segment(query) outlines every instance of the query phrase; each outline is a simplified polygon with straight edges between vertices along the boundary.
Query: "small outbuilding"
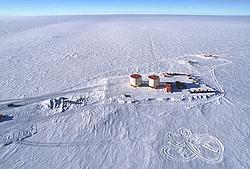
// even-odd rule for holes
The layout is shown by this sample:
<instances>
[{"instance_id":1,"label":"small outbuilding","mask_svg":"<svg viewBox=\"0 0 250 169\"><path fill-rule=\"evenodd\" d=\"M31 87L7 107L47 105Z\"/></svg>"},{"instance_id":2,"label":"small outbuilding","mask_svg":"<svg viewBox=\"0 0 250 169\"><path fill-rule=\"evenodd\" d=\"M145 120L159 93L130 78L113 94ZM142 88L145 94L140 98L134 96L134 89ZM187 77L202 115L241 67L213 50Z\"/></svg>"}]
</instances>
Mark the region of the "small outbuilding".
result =
<instances>
[{"instance_id":1,"label":"small outbuilding","mask_svg":"<svg viewBox=\"0 0 250 169\"><path fill-rule=\"evenodd\" d=\"M167 93L172 92L172 83L168 82L169 83L166 83L163 90L165 90L163 91Z\"/></svg>"},{"instance_id":2,"label":"small outbuilding","mask_svg":"<svg viewBox=\"0 0 250 169\"><path fill-rule=\"evenodd\" d=\"M142 76L139 74L131 74L130 77L130 85L136 87L138 87L142 85Z\"/></svg>"},{"instance_id":3,"label":"small outbuilding","mask_svg":"<svg viewBox=\"0 0 250 169\"><path fill-rule=\"evenodd\" d=\"M149 77L148 75L149 84L148 82L149 87L154 88L156 88L160 86L160 77L156 75L150 75Z\"/></svg>"}]
</instances>

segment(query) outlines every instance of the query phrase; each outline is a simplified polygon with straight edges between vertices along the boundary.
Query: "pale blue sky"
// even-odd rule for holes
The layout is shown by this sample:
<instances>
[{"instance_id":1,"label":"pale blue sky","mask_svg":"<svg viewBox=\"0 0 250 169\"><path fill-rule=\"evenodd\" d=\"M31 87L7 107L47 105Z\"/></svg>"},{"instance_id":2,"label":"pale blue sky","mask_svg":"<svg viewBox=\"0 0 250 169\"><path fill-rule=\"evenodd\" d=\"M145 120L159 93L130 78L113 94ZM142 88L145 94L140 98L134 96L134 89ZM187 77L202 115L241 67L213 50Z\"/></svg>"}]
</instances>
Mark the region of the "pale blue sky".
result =
<instances>
[{"instance_id":1,"label":"pale blue sky","mask_svg":"<svg viewBox=\"0 0 250 169\"><path fill-rule=\"evenodd\" d=\"M82 14L123 13L155 13L178 14L202 14L225 15L250 15L250 0L125 0L123 1L115 0L53 0L0 0L0 15L53 15Z\"/></svg>"}]
</instances>

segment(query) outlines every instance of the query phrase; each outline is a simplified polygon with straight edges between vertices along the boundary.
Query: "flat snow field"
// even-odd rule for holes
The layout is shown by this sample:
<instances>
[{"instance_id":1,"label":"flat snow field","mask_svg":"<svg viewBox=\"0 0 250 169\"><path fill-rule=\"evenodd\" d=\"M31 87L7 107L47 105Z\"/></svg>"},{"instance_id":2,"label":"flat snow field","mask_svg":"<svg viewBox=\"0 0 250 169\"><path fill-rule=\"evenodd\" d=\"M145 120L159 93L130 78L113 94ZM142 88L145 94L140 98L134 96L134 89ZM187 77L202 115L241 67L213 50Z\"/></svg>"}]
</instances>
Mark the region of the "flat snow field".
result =
<instances>
[{"instance_id":1,"label":"flat snow field","mask_svg":"<svg viewBox=\"0 0 250 169\"><path fill-rule=\"evenodd\" d=\"M0 111L3 115L0 120L0 169L23 168L43 168L62 169L66 168L97 169L199 169L250 169L250 163L250 91L250 17L218 16L179 16L157 15L99 15L94 16L61 16L27 17L0 17ZM135 88L129 85L129 75L136 72L143 76L143 86ZM147 87L147 77L151 74L159 75L161 79L161 87L154 89ZM168 94L164 89L163 82L172 82L173 92ZM185 89L178 89L174 81L182 81L185 85ZM202 93L190 93L199 89L209 91ZM181 73L178 75L164 77L167 73ZM212 56L203 56L207 54Z\"/></svg>"}]
</instances>

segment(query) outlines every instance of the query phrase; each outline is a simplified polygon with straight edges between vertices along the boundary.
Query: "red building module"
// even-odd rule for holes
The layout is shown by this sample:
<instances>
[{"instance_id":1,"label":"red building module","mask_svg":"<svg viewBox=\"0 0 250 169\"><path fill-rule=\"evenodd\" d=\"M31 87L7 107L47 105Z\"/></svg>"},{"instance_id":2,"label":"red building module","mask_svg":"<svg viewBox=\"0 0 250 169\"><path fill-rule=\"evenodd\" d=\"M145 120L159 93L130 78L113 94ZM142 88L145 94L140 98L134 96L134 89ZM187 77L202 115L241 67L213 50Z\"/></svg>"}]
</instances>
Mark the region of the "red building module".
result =
<instances>
[{"instance_id":1,"label":"red building module","mask_svg":"<svg viewBox=\"0 0 250 169\"><path fill-rule=\"evenodd\" d=\"M166 93L172 92L172 83L166 83L164 87L164 92L168 92Z\"/></svg>"}]
</instances>

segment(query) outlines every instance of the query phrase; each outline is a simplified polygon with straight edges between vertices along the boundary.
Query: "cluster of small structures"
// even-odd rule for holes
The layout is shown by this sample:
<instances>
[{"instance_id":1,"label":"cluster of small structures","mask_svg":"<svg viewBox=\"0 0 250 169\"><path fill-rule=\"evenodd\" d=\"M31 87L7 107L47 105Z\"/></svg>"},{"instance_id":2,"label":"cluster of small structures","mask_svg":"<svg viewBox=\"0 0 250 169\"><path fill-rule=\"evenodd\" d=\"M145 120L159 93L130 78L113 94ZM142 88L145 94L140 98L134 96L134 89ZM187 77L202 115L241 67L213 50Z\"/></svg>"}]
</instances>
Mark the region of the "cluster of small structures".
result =
<instances>
[{"instance_id":1,"label":"cluster of small structures","mask_svg":"<svg viewBox=\"0 0 250 169\"><path fill-rule=\"evenodd\" d=\"M146 86L150 87L151 88L156 89L163 88L164 92L170 93L168 92L173 92L173 83L171 82L167 82L161 83L160 81L160 77L156 75L150 75L149 74L148 79ZM142 75L138 74L133 74L131 75L130 76L130 85L134 87L142 87L144 85L142 79ZM185 88L185 84L179 81L176 81L176 87L179 89L183 89ZM164 75L164 77L168 77L176 75L180 75L180 74L175 73L173 74L167 73L169 74ZM186 74L181 74L181 75L185 75Z\"/></svg>"},{"instance_id":2,"label":"cluster of small structures","mask_svg":"<svg viewBox=\"0 0 250 169\"><path fill-rule=\"evenodd\" d=\"M163 73L164 77L168 77L179 76L190 76L192 75L188 75L183 73L177 73L173 72L175 73Z\"/></svg>"},{"instance_id":3,"label":"cluster of small structures","mask_svg":"<svg viewBox=\"0 0 250 169\"><path fill-rule=\"evenodd\" d=\"M195 89L193 90L189 90L189 91L191 94L196 93L214 93L215 91L214 90L204 89Z\"/></svg>"},{"instance_id":4,"label":"cluster of small structures","mask_svg":"<svg viewBox=\"0 0 250 169\"><path fill-rule=\"evenodd\" d=\"M188 78L188 79L192 80L192 83L198 83L198 80L194 78L191 74L179 73L174 73L176 72L172 73L163 73L162 75L165 77L182 76L187 76ZM178 89L178 86L181 86L177 84L180 84L178 81L176 82L177 86Z\"/></svg>"},{"instance_id":5,"label":"cluster of small structures","mask_svg":"<svg viewBox=\"0 0 250 169\"><path fill-rule=\"evenodd\" d=\"M164 89L162 90L166 93L171 93L175 91L180 91L184 89L188 89L188 86L186 86L190 83L178 81L172 82L160 82L160 76L156 75L150 75L147 77L148 81L143 81L142 79L142 75L138 74L131 74L130 77L130 85L134 87L149 87L155 89ZM182 76L183 76L187 77L191 84L196 84L194 85L196 89L188 90L190 94L201 93L211 93L215 92L215 91L208 88L203 88L205 89L198 88L200 85L200 80L190 74L181 73L177 73L173 72L175 73L162 73L161 76L165 77ZM177 89L175 90L174 91L174 86Z\"/></svg>"},{"instance_id":6,"label":"cluster of small structures","mask_svg":"<svg viewBox=\"0 0 250 169\"><path fill-rule=\"evenodd\" d=\"M131 75L130 76L130 85L134 87L141 87L143 84L142 79L142 75L138 74L133 74ZM148 85L149 87L157 89L160 85L160 77L156 75L149 75L148 78Z\"/></svg>"},{"instance_id":7,"label":"cluster of small structures","mask_svg":"<svg viewBox=\"0 0 250 169\"><path fill-rule=\"evenodd\" d=\"M130 76L130 85L134 87L141 87L143 85L142 76L143 75L137 74L133 74L131 75ZM160 85L160 77L156 75L149 75L148 78L148 85L149 87L157 89Z\"/></svg>"},{"instance_id":8,"label":"cluster of small structures","mask_svg":"<svg viewBox=\"0 0 250 169\"><path fill-rule=\"evenodd\" d=\"M204 53L206 54L202 54L200 55L206 58L218 58L220 56L216 55L208 54Z\"/></svg>"}]
</instances>

